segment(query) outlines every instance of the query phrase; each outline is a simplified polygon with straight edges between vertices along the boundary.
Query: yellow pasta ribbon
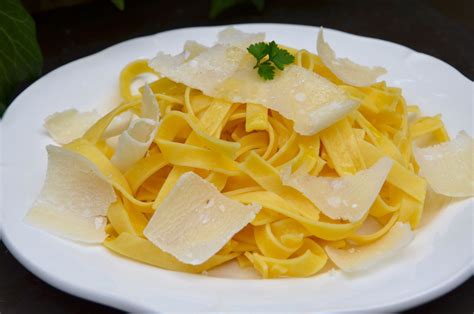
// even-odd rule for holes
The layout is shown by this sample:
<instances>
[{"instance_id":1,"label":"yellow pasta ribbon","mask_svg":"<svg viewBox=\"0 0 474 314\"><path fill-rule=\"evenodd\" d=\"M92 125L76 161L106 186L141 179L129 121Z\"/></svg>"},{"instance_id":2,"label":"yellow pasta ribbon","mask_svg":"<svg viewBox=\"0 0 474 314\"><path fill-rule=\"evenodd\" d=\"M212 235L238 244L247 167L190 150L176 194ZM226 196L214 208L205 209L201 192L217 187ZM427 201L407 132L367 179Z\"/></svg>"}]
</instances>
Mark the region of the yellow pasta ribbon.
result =
<instances>
[{"instance_id":1,"label":"yellow pasta ribbon","mask_svg":"<svg viewBox=\"0 0 474 314\"><path fill-rule=\"evenodd\" d=\"M159 249L159 248L149 241L132 234L124 232L120 234L117 238L110 240L106 240L104 244L107 248L116 253L141 262L169 270L193 273L199 273L224 263L237 257L241 253L230 253L223 255L215 255L203 264L197 265L193 265L185 264L179 261L171 255Z\"/></svg>"},{"instance_id":2,"label":"yellow pasta ribbon","mask_svg":"<svg viewBox=\"0 0 474 314\"><path fill-rule=\"evenodd\" d=\"M246 113L245 126L246 132L249 132L257 130L266 130L268 127L268 109L258 104L253 104L249 103L246 107Z\"/></svg>"},{"instance_id":3,"label":"yellow pasta ribbon","mask_svg":"<svg viewBox=\"0 0 474 314\"><path fill-rule=\"evenodd\" d=\"M265 278L290 277L305 277L310 276L318 272L327 262L327 256L322 248L315 242L309 239L304 239L303 244L294 254L293 256L287 259L280 259L263 256L257 253L252 253L246 252L245 255L252 263L259 273Z\"/></svg>"},{"instance_id":4,"label":"yellow pasta ribbon","mask_svg":"<svg viewBox=\"0 0 474 314\"><path fill-rule=\"evenodd\" d=\"M148 65L148 60L144 59L140 59L132 62L125 66L125 68L121 71L119 80L120 84L120 92L123 99L127 101L134 99L134 97L131 92L131 88L130 88L132 84L134 79L138 76L145 73L150 73L156 75L158 74L152 69Z\"/></svg>"},{"instance_id":5,"label":"yellow pasta ribbon","mask_svg":"<svg viewBox=\"0 0 474 314\"><path fill-rule=\"evenodd\" d=\"M256 192L250 192L232 195L227 195L230 197L245 204L257 203L261 205L265 208L276 212L295 220L305 227L312 235L322 239L334 241L343 239L357 230L365 219L365 217L358 222L350 223L337 223L318 221L313 219L309 219L301 215L298 210L288 204L286 197L285 199L274 193L267 191L258 191Z\"/></svg>"},{"instance_id":6,"label":"yellow pasta ribbon","mask_svg":"<svg viewBox=\"0 0 474 314\"><path fill-rule=\"evenodd\" d=\"M420 202L424 202L426 191L426 181L401 165L397 162L394 162L392 168L387 177L387 182L400 189ZM386 156L383 152L372 145L364 141L359 141L360 150L367 165L370 166L377 162L382 157Z\"/></svg>"},{"instance_id":7,"label":"yellow pasta ribbon","mask_svg":"<svg viewBox=\"0 0 474 314\"><path fill-rule=\"evenodd\" d=\"M321 132L321 140L339 175L342 176L348 174L354 174L358 171L363 170L365 167L358 145L357 140L347 119L343 119Z\"/></svg>"},{"instance_id":8,"label":"yellow pasta ribbon","mask_svg":"<svg viewBox=\"0 0 474 314\"><path fill-rule=\"evenodd\" d=\"M348 237L347 239L354 243L358 245L364 245L377 240L387 233L397 221L399 217L398 213L394 213L384 227L383 227L377 231L371 234L365 235L357 235L355 234Z\"/></svg>"},{"instance_id":9,"label":"yellow pasta ribbon","mask_svg":"<svg viewBox=\"0 0 474 314\"><path fill-rule=\"evenodd\" d=\"M319 217L319 210L305 197L299 192L292 188L283 185L280 178L279 172L262 158L255 153L251 153L240 165L240 169L254 180L265 189L281 196L302 215L308 218L317 220Z\"/></svg>"},{"instance_id":10,"label":"yellow pasta ribbon","mask_svg":"<svg viewBox=\"0 0 474 314\"><path fill-rule=\"evenodd\" d=\"M149 178L155 173L167 165L168 163L161 153L151 153L140 160L128 169L126 173L125 172L125 177L130 185L131 191L133 194L137 192L138 188Z\"/></svg>"},{"instance_id":11,"label":"yellow pasta ribbon","mask_svg":"<svg viewBox=\"0 0 474 314\"><path fill-rule=\"evenodd\" d=\"M286 259L302 246L304 237L308 234L306 229L295 221L291 219L284 219L272 223L268 223L264 225L257 226L255 229L255 237L256 243L260 251L266 256L275 258Z\"/></svg>"},{"instance_id":12,"label":"yellow pasta ribbon","mask_svg":"<svg viewBox=\"0 0 474 314\"><path fill-rule=\"evenodd\" d=\"M120 73L119 84L123 102L100 119L79 139L67 144L66 148L92 161L117 192L117 201L108 208L105 246L112 251L138 261L170 270L199 273L234 259L243 267L253 266L264 278L312 276L323 268L328 258L322 246L342 248L369 244L383 237L397 221L405 222L416 228L420 222L425 201L426 181L417 174L418 168L412 150L414 140L437 143L450 140L440 116L422 117L417 106L407 104L399 88L390 87L383 81L367 87L350 86L343 83L323 63L319 57L307 51L287 48L295 57L295 64L323 76L343 89L349 97L361 103L358 109L327 128L311 136L301 136L293 130L293 122L278 113L259 104L249 103L234 103L210 97L189 86L161 77L149 84L160 106L161 120L153 143L143 158L122 174L110 161L114 151L111 143L103 138L103 134L115 117L128 110L140 116L141 96L131 94L134 81L144 74L160 75L148 67L148 60L138 60L128 64ZM155 209L159 207L182 175L191 170L211 183L227 197L245 204L258 203L263 207L252 221L229 240L216 254L203 264L194 266L182 263L144 238L143 231ZM280 172L289 168L293 171L300 169L314 176L339 177L354 174L373 165L385 155L395 161L381 190L367 214L358 221L350 223L325 217L313 203L297 190L282 184ZM369 215L381 223L381 228L370 234L361 235L356 233ZM138 91L143 94L143 86Z\"/></svg>"},{"instance_id":13,"label":"yellow pasta ribbon","mask_svg":"<svg viewBox=\"0 0 474 314\"><path fill-rule=\"evenodd\" d=\"M149 221L147 219L142 213L127 209L120 199L119 199L109 207L107 215L108 219L115 231L119 234L125 232L139 236L143 236L143 231Z\"/></svg>"}]
</instances>

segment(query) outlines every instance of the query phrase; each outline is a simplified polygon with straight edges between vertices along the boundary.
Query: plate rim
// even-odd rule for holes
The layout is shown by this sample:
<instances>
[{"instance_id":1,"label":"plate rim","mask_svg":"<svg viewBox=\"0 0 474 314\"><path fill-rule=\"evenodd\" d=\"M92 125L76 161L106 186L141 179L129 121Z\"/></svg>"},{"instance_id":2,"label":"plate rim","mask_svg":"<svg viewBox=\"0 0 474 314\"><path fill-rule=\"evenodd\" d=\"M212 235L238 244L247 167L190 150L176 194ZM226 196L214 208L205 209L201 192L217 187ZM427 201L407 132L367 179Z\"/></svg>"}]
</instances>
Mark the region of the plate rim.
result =
<instances>
[{"instance_id":1,"label":"plate rim","mask_svg":"<svg viewBox=\"0 0 474 314\"><path fill-rule=\"evenodd\" d=\"M9 237L5 227L1 225L6 223L3 210L0 206L1 213L0 226L0 239L15 258L29 271L42 280L54 287L68 294L97 303L109 306L115 308L124 309L132 311L149 310L148 308L128 300L123 300L118 296L107 291L101 291L101 295L95 298L91 297L90 290L84 288L74 282L69 282L61 279L60 276L55 276L44 271L31 262L17 249L13 243L13 239ZM240 23L236 24L227 24L219 25L190 27L170 29L165 31L143 36L133 38L120 42L94 53L67 63L50 71L31 84L15 98L5 112L3 117L0 121L0 138L3 136L2 122L7 119L18 98L36 86L43 79L54 75L66 67L78 62L82 62L88 59L91 59L105 53L109 50L116 49L122 45L129 44L132 42L154 37L160 34L169 33L177 31L186 31L199 29L208 30L214 30L232 26L257 27L255 26L272 27L293 27L297 28L302 27L314 30L318 30L319 26L297 24L279 23ZM430 301L456 288L473 275L474 271L474 260L470 264L466 264L447 280L439 283L429 289L408 297L400 301L359 309L355 308L347 311L398 311L413 307ZM472 84L473 82L461 72L451 65L440 59L397 43L382 39L354 34L330 28L325 29L345 35L353 36L359 39L366 39L378 41L387 44L396 46L409 52L430 59L435 62L440 63L454 71L464 79ZM0 175L4 167L2 163L0 170ZM0 139L0 144L3 145L2 140Z\"/></svg>"}]
</instances>

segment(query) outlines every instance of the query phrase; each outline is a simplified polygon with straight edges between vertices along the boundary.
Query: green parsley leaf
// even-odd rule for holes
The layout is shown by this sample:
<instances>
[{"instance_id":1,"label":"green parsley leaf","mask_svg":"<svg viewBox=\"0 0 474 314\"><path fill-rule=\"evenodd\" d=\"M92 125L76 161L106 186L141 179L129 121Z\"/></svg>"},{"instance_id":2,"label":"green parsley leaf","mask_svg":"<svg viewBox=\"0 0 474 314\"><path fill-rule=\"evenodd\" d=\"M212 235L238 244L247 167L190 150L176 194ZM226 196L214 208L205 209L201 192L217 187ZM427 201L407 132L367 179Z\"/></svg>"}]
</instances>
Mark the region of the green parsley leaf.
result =
<instances>
[{"instance_id":1,"label":"green parsley leaf","mask_svg":"<svg viewBox=\"0 0 474 314\"><path fill-rule=\"evenodd\" d=\"M275 74L275 67L279 69L279 70L283 70L285 66L294 62L294 56L290 54L287 50L279 48L277 44L273 41L269 43L261 42L250 45L246 50L255 57L257 61L254 67L258 69L257 72L262 78L266 80L270 80L274 78ZM268 60L262 63L260 62L268 55Z\"/></svg>"},{"instance_id":2,"label":"green parsley leaf","mask_svg":"<svg viewBox=\"0 0 474 314\"><path fill-rule=\"evenodd\" d=\"M257 59L257 63L261 61L269 52L269 47L266 43L262 42L258 43L257 43L250 45L247 49L247 51L251 54Z\"/></svg>"},{"instance_id":3,"label":"green parsley leaf","mask_svg":"<svg viewBox=\"0 0 474 314\"><path fill-rule=\"evenodd\" d=\"M269 62L271 61L266 61L258 65L258 74L265 80L271 80L274 78L275 74L275 67Z\"/></svg>"},{"instance_id":4,"label":"green parsley leaf","mask_svg":"<svg viewBox=\"0 0 474 314\"><path fill-rule=\"evenodd\" d=\"M273 41L266 45L268 45L269 53L268 51L269 57L269 59L272 59L277 53L279 48L275 42L276 41Z\"/></svg>"},{"instance_id":5,"label":"green parsley leaf","mask_svg":"<svg viewBox=\"0 0 474 314\"><path fill-rule=\"evenodd\" d=\"M294 56L292 55L287 51L283 49L277 48L277 50L275 51L271 51L275 54L271 57L271 60L278 69L283 70L285 65L286 65L290 64L294 62Z\"/></svg>"}]
</instances>

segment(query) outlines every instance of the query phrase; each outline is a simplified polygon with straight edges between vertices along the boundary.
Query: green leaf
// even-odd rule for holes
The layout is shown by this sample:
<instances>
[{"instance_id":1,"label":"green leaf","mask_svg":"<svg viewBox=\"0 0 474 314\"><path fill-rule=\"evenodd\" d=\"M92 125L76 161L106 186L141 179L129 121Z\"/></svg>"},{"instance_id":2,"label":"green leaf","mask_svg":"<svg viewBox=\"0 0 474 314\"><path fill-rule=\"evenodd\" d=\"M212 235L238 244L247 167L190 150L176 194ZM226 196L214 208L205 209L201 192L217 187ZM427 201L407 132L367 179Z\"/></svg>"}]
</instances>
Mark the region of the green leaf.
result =
<instances>
[{"instance_id":1,"label":"green leaf","mask_svg":"<svg viewBox=\"0 0 474 314\"><path fill-rule=\"evenodd\" d=\"M273 41L268 44L269 48L269 50L268 55L269 53L269 59L271 59L276 55L279 48L278 47L276 43L274 42L276 41Z\"/></svg>"},{"instance_id":2,"label":"green leaf","mask_svg":"<svg viewBox=\"0 0 474 314\"><path fill-rule=\"evenodd\" d=\"M119 10L123 11L125 7L125 0L111 0L111 1Z\"/></svg>"},{"instance_id":3,"label":"green leaf","mask_svg":"<svg viewBox=\"0 0 474 314\"><path fill-rule=\"evenodd\" d=\"M274 77L275 73L275 69L273 65L268 61L265 62L258 65L258 74L265 80L272 80Z\"/></svg>"},{"instance_id":4,"label":"green leaf","mask_svg":"<svg viewBox=\"0 0 474 314\"><path fill-rule=\"evenodd\" d=\"M24 81L32 80L38 77L41 73L43 61L40 49L36 39L36 31L34 21L21 4L19 0L0 0L0 115L2 115L9 103L18 84Z\"/></svg>"},{"instance_id":5,"label":"green leaf","mask_svg":"<svg viewBox=\"0 0 474 314\"><path fill-rule=\"evenodd\" d=\"M279 70L283 70L285 66L294 62L294 56L290 54L287 50L279 48L275 41L271 41L273 42L267 43L261 42L250 45L247 49L248 52L254 56L257 60L256 64L253 69L258 68L258 74L266 80L270 80L274 78L275 72L275 65ZM266 57L264 56L268 56L268 60L262 63L259 63Z\"/></svg>"},{"instance_id":6,"label":"green leaf","mask_svg":"<svg viewBox=\"0 0 474 314\"><path fill-rule=\"evenodd\" d=\"M211 5L209 15L209 17L213 19L215 18L223 12L233 7L246 3L250 3L254 5L259 11L263 10L264 4L265 4L265 0L211 0Z\"/></svg>"},{"instance_id":7,"label":"green leaf","mask_svg":"<svg viewBox=\"0 0 474 314\"><path fill-rule=\"evenodd\" d=\"M292 55L287 51L283 49L277 48L276 52L274 52L273 56L270 56L271 60L278 69L283 70L285 66L294 62L294 56Z\"/></svg>"},{"instance_id":8,"label":"green leaf","mask_svg":"<svg viewBox=\"0 0 474 314\"><path fill-rule=\"evenodd\" d=\"M250 45L247 49L247 51L251 54L257 59L257 63L261 61L269 52L269 45L263 42L259 42L261 43L257 43Z\"/></svg>"}]
</instances>

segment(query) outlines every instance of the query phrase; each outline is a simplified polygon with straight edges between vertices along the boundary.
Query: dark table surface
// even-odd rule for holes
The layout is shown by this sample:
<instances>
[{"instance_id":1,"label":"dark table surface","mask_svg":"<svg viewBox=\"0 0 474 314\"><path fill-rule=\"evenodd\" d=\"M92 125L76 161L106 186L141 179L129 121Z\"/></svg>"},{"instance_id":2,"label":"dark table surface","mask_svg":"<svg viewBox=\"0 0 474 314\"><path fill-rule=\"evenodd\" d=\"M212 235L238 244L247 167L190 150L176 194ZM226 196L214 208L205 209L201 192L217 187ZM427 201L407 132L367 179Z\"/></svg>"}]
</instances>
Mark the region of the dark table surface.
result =
<instances>
[{"instance_id":1,"label":"dark table surface","mask_svg":"<svg viewBox=\"0 0 474 314\"><path fill-rule=\"evenodd\" d=\"M134 37L152 34L170 29L194 26L265 22L319 25L361 35L383 39L401 44L436 57L452 65L470 79L474 79L474 61L472 57L474 49L474 1L433 0L419 1L341 1L315 0L311 1L267 0L265 10L260 13L249 5L244 5L223 14L213 21L208 18L208 1L158 1L126 0L126 9L122 12L114 8L109 1L103 0L72 7L61 8L46 12L35 13L34 18L37 24L38 39L44 55L44 74L66 63L99 51L111 45ZM68 295L39 280L14 259L4 245L0 243L0 313L112 313L116 310ZM406 313L424 312L429 313L474 313L474 280L472 278L453 291L433 301L410 310ZM18 93L30 84L26 83L19 87Z\"/></svg>"}]
</instances>

